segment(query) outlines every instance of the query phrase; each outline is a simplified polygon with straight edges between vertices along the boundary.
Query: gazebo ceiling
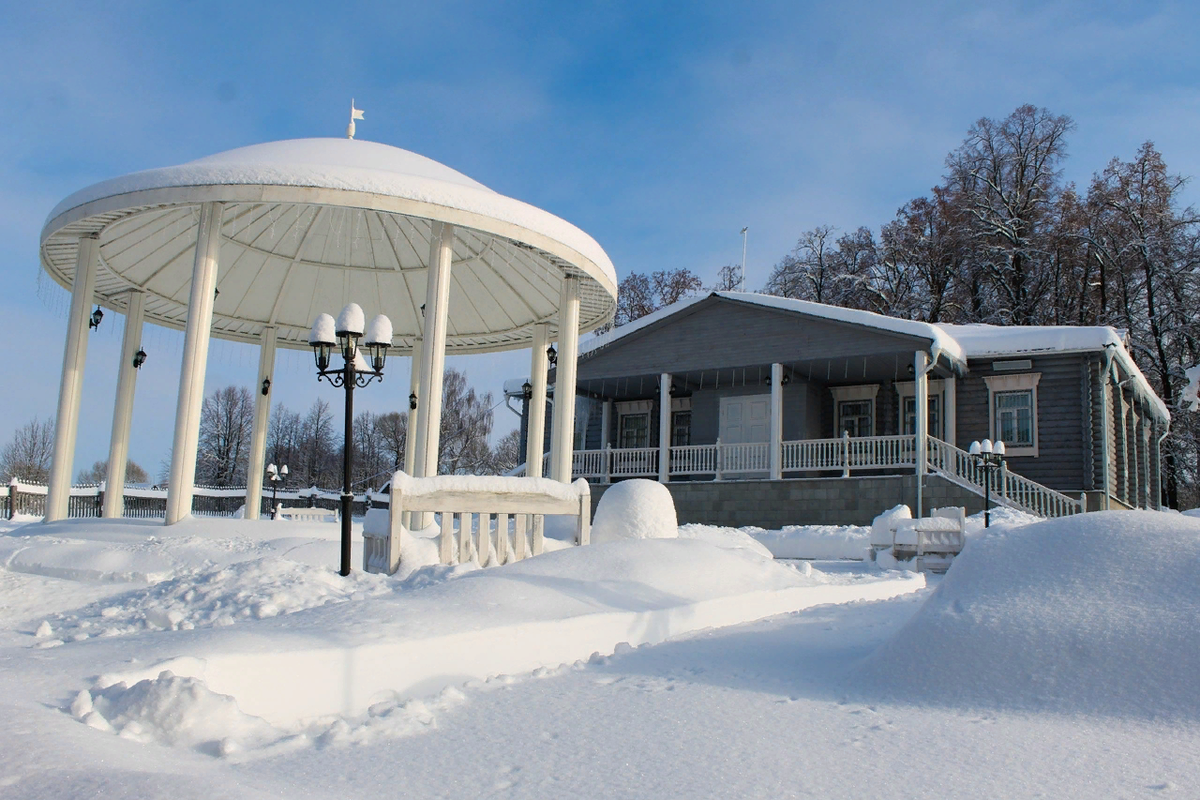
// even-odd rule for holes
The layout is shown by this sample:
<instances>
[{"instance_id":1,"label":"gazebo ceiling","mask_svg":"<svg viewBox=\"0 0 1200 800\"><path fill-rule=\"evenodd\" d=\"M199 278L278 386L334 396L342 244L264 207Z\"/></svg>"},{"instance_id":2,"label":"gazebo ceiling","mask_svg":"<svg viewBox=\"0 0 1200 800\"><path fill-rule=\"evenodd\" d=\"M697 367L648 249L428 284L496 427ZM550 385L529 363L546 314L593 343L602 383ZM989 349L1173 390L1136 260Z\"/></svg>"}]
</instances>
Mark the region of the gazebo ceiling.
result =
<instances>
[{"instance_id":1,"label":"gazebo ceiling","mask_svg":"<svg viewBox=\"0 0 1200 800\"><path fill-rule=\"evenodd\" d=\"M529 346L535 322L555 324L563 276L580 276L580 333L607 322L615 308L616 274L603 249L584 232L549 213L501 195L430 159L390 146L358 140L314 139L267 143L234 150L179 166L136 173L97 184L67 198L50 215L41 235L41 264L58 283L71 288L80 235L99 236L99 266L94 299L101 305L124 311L130 290L144 290L147 320L176 329L185 327L200 204L224 202L213 336L255 342L264 326L276 325L279 346L306 350L309 326L318 312L337 313L347 302L358 302L368 314L385 313L394 321L396 347L403 351L420 332L430 245L438 222L455 225L447 343L450 353L483 352Z\"/></svg>"}]
</instances>

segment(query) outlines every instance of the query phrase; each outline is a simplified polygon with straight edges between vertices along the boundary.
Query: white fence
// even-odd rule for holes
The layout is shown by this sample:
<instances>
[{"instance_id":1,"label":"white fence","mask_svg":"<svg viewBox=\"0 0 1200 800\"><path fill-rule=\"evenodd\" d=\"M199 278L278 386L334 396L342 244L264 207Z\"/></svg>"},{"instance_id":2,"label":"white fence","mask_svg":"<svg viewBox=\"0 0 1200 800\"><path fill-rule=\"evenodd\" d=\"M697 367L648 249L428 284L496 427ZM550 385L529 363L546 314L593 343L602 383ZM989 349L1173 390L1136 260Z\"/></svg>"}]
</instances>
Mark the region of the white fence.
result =
<instances>
[{"instance_id":1,"label":"white fence","mask_svg":"<svg viewBox=\"0 0 1200 800\"><path fill-rule=\"evenodd\" d=\"M844 437L780 442L781 472L792 476L819 476L833 472L848 478L854 472L915 470L917 466L916 437L911 435L860 437ZM1049 518L1083 512L1086 500L1073 498L1002 468L992 473L990 486L976 459L953 445L928 436L927 469L981 495L988 491L998 503ZM711 475L716 480L756 479L771 475L770 443L719 443L670 447L668 475L674 477ZM659 473L659 448L610 448L600 450L576 450L573 457L573 477L604 483L627 477L657 477Z\"/></svg>"}]
</instances>

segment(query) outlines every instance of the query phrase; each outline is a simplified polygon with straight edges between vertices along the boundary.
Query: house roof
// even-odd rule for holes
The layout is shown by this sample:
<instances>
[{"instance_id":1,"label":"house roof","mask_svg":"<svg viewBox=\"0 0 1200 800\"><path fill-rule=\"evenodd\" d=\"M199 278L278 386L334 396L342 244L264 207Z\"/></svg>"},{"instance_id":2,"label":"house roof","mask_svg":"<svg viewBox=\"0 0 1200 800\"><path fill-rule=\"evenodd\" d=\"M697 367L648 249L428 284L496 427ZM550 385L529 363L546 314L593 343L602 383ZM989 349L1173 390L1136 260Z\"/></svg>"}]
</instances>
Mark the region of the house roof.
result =
<instances>
[{"instance_id":1,"label":"house roof","mask_svg":"<svg viewBox=\"0 0 1200 800\"><path fill-rule=\"evenodd\" d=\"M684 299L628 324L580 342L580 356L606 347L712 297L717 297L821 319L847 323L877 330L927 339L931 342L931 349L955 362L964 363L971 358L1075 352L1103 352L1109 348L1123 370L1132 378L1137 392L1165 420L1170 420L1170 413L1135 363L1125 346L1124 337L1115 328L1104 326L1017 326L935 324L895 318L871 312L755 293L719 292Z\"/></svg>"}]
</instances>

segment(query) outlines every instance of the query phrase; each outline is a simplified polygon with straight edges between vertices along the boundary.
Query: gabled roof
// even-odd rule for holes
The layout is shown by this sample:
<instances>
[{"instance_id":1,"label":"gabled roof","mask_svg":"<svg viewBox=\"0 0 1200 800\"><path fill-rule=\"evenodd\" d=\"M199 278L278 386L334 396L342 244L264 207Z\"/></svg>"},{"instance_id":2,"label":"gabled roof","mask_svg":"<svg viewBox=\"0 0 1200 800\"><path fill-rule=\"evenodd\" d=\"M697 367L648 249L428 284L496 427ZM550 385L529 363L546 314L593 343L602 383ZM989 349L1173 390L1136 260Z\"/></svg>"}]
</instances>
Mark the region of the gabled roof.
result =
<instances>
[{"instance_id":1,"label":"gabled roof","mask_svg":"<svg viewBox=\"0 0 1200 800\"><path fill-rule=\"evenodd\" d=\"M952 361L963 364L973 358L1077 352L1111 352L1122 369L1132 378L1137 392L1165 420L1170 420L1170 413L1140 370L1126 348L1123 335L1114 328L1105 326L1001 326L980 324L960 325L921 322L890 317L872 312L762 294L735 292L718 292L684 299L628 324L580 342L580 356L597 351L713 297L717 297L757 306L786 311L814 318L851 324L881 331L928 339L935 356L940 353Z\"/></svg>"},{"instance_id":2,"label":"gabled roof","mask_svg":"<svg viewBox=\"0 0 1200 800\"><path fill-rule=\"evenodd\" d=\"M580 355L608 346L618 340L676 314L689 307L712 297L716 297L769 308L787 311L815 318L852 324L884 332L905 335L929 340L933 349L952 361L964 363L966 356L956 341L938 326L927 323L890 317L876 313L769 295L743 292L716 292L684 299L630 323L580 343Z\"/></svg>"}]
</instances>

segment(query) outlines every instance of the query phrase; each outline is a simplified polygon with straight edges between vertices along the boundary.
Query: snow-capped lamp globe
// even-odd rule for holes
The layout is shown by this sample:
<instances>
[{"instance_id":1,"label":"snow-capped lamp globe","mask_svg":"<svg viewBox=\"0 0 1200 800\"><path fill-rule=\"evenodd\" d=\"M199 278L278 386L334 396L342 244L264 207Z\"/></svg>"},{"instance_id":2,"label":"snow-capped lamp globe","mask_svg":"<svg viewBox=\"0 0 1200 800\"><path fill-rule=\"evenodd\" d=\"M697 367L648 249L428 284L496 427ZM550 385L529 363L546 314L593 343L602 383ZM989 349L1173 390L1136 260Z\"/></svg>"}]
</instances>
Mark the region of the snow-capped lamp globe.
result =
<instances>
[{"instance_id":1,"label":"snow-capped lamp globe","mask_svg":"<svg viewBox=\"0 0 1200 800\"><path fill-rule=\"evenodd\" d=\"M985 528L990 526L990 497L992 482L992 473L1002 468L1006 448L1003 441L998 439L994 443L989 439L985 439L981 442L977 440L972 442L969 448L969 454L984 474L985 504Z\"/></svg>"},{"instance_id":2,"label":"snow-capped lamp globe","mask_svg":"<svg viewBox=\"0 0 1200 800\"><path fill-rule=\"evenodd\" d=\"M343 453L343 491L341 497L341 556L340 575L347 576L351 571L351 528L353 496L351 482L353 463L353 391L355 387L364 387L377 378L382 380L387 351L392 346L393 326L387 315L379 314L366 326L364 310L357 303L350 303L341 312L336 320L327 313L318 314L310 330L309 343L313 348L319 381L323 379L335 387L345 389L345 435ZM330 355L334 346L340 347L344 363L340 368L330 369ZM359 347L360 339L369 354L370 362L365 361Z\"/></svg>"}]
</instances>

